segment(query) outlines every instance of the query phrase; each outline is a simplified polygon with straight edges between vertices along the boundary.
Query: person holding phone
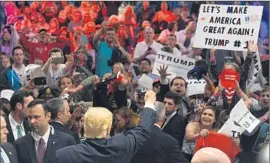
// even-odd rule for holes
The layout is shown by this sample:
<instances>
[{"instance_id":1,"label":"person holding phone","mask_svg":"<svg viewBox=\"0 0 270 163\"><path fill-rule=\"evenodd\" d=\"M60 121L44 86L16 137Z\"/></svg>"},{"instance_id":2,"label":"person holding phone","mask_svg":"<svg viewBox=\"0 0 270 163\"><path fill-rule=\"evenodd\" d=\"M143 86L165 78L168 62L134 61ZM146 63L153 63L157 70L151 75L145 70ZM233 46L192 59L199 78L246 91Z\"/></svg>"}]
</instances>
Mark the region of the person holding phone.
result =
<instances>
[{"instance_id":1,"label":"person holding phone","mask_svg":"<svg viewBox=\"0 0 270 163\"><path fill-rule=\"evenodd\" d=\"M151 64L152 66L155 60L155 56L158 51L160 51L163 46L155 41L154 39L155 33L154 34L154 29L150 27L146 27L144 30L144 41L141 42L137 44L134 50L134 62L138 63L138 62L144 58L148 58L151 62Z\"/></svg>"},{"instance_id":2,"label":"person holding phone","mask_svg":"<svg viewBox=\"0 0 270 163\"><path fill-rule=\"evenodd\" d=\"M64 58L62 50L58 48L53 48L49 53L49 57L50 57L47 62L46 62L42 68L42 71L46 74L47 82L47 86L53 88L58 88L58 80L63 76L67 75L70 71L72 67L74 62L73 55L66 55L66 61L65 65L64 62L65 58Z\"/></svg>"}]
</instances>

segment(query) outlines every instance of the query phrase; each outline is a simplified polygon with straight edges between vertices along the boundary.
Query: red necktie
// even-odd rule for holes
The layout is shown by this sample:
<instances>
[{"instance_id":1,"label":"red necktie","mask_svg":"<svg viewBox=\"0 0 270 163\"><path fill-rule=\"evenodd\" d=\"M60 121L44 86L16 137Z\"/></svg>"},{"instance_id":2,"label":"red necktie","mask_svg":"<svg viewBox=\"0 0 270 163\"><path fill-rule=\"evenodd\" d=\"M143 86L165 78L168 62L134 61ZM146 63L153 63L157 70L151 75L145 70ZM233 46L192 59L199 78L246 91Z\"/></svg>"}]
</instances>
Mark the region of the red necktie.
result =
<instances>
[{"instance_id":1,"label":"red necktie","mask_svg":"<svg viewBox=\"0 0 270 163\"><path fill-rule=\"evenodd\" d=\"M43 139L44 138L40 138L40 140L38 146L38 163L43 163L44 162L44 158L46 149L45 147L45 143Z\"/></svg>"}]
</instances>

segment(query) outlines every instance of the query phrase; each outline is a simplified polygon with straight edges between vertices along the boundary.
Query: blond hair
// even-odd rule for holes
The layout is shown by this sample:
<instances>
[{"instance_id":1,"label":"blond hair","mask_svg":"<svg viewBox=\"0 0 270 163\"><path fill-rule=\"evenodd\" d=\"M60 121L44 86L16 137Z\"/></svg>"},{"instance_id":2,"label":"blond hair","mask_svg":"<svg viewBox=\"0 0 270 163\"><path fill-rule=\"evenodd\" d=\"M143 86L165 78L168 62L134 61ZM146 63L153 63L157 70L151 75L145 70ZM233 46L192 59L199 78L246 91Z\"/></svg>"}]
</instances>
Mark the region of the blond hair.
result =
<instances>
[{"instance_id":1,"label":"blond hair","mask_svg":"<svg viewBox=\"0 0 270 163\"><path fill-rule=\"evenodd\" d=\"M84 134L85 138L104 138L109 134L107 133L111 131L107 129L110 129L112 125L112 121L113 117L112 113L107 109L102 107L92 107L91 109L90 107L84 115Z\"/></svg>"}]
</instances>

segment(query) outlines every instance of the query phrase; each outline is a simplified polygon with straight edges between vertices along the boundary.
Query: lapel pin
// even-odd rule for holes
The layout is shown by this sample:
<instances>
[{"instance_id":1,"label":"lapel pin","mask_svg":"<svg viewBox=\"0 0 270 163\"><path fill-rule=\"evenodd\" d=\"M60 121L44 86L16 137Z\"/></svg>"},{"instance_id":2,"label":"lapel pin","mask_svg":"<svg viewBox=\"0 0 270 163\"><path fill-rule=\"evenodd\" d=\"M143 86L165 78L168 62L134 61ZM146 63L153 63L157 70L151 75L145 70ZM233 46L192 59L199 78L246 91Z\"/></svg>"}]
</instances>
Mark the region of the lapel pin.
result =
<instances>
[{"instance_id":1,"label":"lapel pin","mask_svg":"<svg viewBox=\"0 0 270 163\"><path fill-rule=\"evenodd\" d=\"M9 151L9 155L12 155L11 151L10 153Z\"/></svg>"},{"instance_id":2,"label":"lapel pin","mask_svg":"<svg viewBox=\"0 0 270 163\"><path fill-rule=\"evenodd\" d=\"M53 142L53 146L55 143L56 142Z\"/></svg>"}]
</instances>

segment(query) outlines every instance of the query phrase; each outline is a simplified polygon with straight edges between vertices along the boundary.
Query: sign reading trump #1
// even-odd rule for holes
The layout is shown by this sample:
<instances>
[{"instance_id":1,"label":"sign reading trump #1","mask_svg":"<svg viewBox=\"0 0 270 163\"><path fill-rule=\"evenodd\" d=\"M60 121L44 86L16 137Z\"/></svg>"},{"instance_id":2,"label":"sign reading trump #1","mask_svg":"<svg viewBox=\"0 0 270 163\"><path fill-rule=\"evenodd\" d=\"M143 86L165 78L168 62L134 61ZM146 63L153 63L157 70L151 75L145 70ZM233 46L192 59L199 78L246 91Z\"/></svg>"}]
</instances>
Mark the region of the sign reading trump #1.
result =
<instances>
[{"instance_id":1,"label":"sign reading trump #1","mask_svg":"<svg viewBox=\"0 0 270 163\"><path fill-rule=\"evenodd\" d=\"M257 42L262 14L263 6L252 6L230 5L204 5L206 4L200 6L200 10L193 46L199 48L205 48L212 49L210 48L230 50L243 51L247 50L249 40L250 41L255 44L257 44Z\"/></svg>"}]
</instances>

